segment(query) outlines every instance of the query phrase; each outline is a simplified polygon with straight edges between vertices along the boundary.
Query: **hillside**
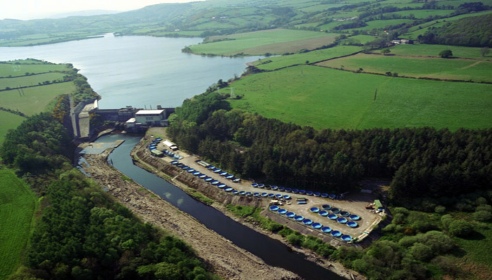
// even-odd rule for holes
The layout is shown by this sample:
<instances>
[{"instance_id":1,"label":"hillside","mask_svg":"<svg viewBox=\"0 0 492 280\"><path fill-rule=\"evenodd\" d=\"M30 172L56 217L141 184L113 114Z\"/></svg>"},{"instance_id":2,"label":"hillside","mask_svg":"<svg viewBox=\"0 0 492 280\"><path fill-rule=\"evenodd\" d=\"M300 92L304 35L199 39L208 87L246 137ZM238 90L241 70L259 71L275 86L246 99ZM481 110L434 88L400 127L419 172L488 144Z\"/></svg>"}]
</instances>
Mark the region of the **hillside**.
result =
<instances>
[{"instance_id":1,"label":"hillside","mask_svg":"<svg viewBox=\"0 0 492 280\"><path fill-rule=\"evenodd\" d=\"M476 47L488 47L492 46L492 14L487 14L487 15L465 18L452 22L446 24L446 25L436 28L430 28L423 36L419 37L419 40L424 43L435 44L456 45Z\"/></svg>"},{"instance_id":2,"label":"hillside","mask_svg":"<svg viewBox=\"0 0 492 280\"><path fill-rule=\"evenodd\" d=\"M238 0L234 1L211 0L181 4L159 4L132 11L114 14L87 16L75 16L66 18L23 21L17 20L0 20L0 46L12 46L46 44L88 38L110 32L122 35L179 36L192 36L205 37L217 35L224 35L279 28L306 30L321 32L335 32L349 37L363 34L382 39L390 39L402 36L417 38L430 27L436 28L445 23L451 23L465 16L475 17L480 13L490 13L492 0L485 0L477 3L464 0L448 2L418 2L410 0L395 1L359 1L347 3L338 1L310 0L301 2L295 1L254 1Z\"/></svg>"}]
</instances>

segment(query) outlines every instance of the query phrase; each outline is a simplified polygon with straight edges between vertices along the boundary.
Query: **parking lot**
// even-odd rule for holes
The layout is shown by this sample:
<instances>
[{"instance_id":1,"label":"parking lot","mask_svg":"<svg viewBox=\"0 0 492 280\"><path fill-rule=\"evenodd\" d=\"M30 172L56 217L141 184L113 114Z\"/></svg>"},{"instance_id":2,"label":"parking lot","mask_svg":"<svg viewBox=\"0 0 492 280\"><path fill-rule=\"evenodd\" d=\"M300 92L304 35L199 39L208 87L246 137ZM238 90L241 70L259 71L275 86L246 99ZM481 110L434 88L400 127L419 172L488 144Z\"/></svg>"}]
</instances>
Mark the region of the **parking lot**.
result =
<instances>
[{"instance_id":1,"label":"parking lot","mask_svg":"<svg viewBox=\"0 0 492 280\"><path fill-rule=\"evenodd\" d=\"M302 216L304 221L309 220L314 224L319 223L326 231L327 236L334 231L338 231L343 235L348 235L359 240L363 239L381 219L381 215L373 210L369 210L365 207L374 201L374 196L364 193L348 193L342 198L335 198L333 194L312 192L308 190L291 189L278 186L273 186L245 180L239 178L205 162L195 155L190 155L180 150L174 151L170 150L161 142L155 147L162 151L168 151L166 156L162 157L162 161L182 167L183 172L192 174L217 187L217 191L224 191L234 195L250 196L262 200L267 208L270 204L275 204L281 209L285 209L283 218L286 222L294 219L286 217L285 212L295 213L296 216ZM345 214L346 222L342 223L321 215L322 211L328 208L337 208L340 212L336 218L342 218L341 213ZM322 232L320 226L317 230L307 221L308 225L304 225L301 220L299 224L305 226L309 231ZM350 215L358 216L356 227L349 227L347 222L351 222ZM305 199L305 204L298 204L297 201ZM327 210L328 214L333 214L332 210ZM316 208L320 211L313 212Z\"/></svg>"}]
</instances>

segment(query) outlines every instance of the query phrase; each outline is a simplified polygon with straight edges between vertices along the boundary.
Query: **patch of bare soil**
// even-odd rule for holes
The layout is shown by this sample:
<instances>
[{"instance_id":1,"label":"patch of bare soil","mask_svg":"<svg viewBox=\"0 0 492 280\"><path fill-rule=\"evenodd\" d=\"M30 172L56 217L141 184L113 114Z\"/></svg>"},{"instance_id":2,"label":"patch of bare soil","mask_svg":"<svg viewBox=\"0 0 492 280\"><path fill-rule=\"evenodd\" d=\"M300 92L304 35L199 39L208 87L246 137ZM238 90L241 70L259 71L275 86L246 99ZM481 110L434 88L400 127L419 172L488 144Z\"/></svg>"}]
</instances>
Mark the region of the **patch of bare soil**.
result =
<instances>
[{"instance_id":1,"label":"patch of bare soil","mask_svg":"<svg viewBox=\"0 0 492 280\"><path fill-rule=\"evenodd\" d=\"M134 182L129 180L124 180L122 175L106 163L109 150L101 154L84 156L89 165L83 167L87 173L121 203L127 207L142 220L162 228L188 243L195 250L196 254L210 266L212 271L224 279L302 279L294 273L283 269L266 265L262 260L248 252L236 246L218 234L202 225L192 217L180 211L173 206Z\"/></svg>"}]
</instances>

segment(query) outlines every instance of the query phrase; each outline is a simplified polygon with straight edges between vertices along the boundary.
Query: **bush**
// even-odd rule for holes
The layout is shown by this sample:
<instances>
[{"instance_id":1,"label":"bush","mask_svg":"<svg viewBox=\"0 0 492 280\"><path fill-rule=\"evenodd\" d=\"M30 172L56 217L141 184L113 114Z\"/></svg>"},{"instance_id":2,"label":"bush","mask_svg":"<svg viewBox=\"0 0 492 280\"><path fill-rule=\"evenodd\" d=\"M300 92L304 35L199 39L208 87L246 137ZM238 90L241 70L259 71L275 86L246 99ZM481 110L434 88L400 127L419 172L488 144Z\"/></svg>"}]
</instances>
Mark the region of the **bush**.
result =
<instances>
[{"instance_id":1,"label":"bush","mask_svg":"<svg viewBox=\"0 0 492 280\"><path fill-rule=\"evenodd\" d=\"M293 232L290 228L286 227L283 228L283 229L278 232L278 234L285 238L287 236L293 233Z\"/></svg>"},{"instance_id":2,"label":"bush","mask_svg":"<svg viewBox=\"0 0 492 280\"><path fill-rule=\"evenodd\" d=\"M435 207L434 211L439 214L444 214L446 210L446 207L439 205Z\"/></svg>"},{"instance_id":3,"label":"bush","mask_svg":"<svg viewBox=\"0 0 492 280\"><path fill-rule=\"evenodd\" d=\"M475 211L477 212L473 213L473 219L480 222L488 222L492 220L492 212L481 210L479 211Z\"/></svg>"},{"instance_id":4,"label":"bush","mask_svg":"<svg viewBox=\"0 0 492 280\"><path fill-rule=\"evenodd\" d=\"M420 261L426 261L430 260L433 256L433 252L431 248L431 247L421 243L416 243L410 248L410 252L412 256L416 259Z\"/></svg>"},{"instance_id":5,"label":"bush","mask_svg":"<svg viewBox=\"0 0 492 280\"><path fill-rule=\"evenodd\" d=\"M302 236L296 233L294 233L287 236L287 240L289 243L290 244L294 246L300 246L302 244L303 238Z\"/></svg>"},{"instance_id":6,"label":"bush","mask_svg":"<svg viewBox=\"0 0 492 280\"><path fill-rule=\"evenodd\" d=\"M453 54L451 50L448 49L441 51L439 54L440 57L443 58L449 58L453 56Z\"/></svg>"},{"instance_id":7,"label":"bush","mask_svg":"<svg viewBox=\"0 0 492 280\"><path fill-rule=\"evenodd\" d=\"M450 234L454 236L461 237L466 237L470 235L473 231L473 226L468 222L461 220L456 220L452 222L451 222L448 229Z\"/></svg>"},{"instance_id":8,"label":"bush","mask_svg":"<svg viewBox=\"0 0 492 280\"><path fill-rule=\"evenodd\" d=\"M453 220L453 218L450 214L446 214L441 217L441 222L443 229L448 230L449 228L449 226Z\"/></svg>"}]
</instances>

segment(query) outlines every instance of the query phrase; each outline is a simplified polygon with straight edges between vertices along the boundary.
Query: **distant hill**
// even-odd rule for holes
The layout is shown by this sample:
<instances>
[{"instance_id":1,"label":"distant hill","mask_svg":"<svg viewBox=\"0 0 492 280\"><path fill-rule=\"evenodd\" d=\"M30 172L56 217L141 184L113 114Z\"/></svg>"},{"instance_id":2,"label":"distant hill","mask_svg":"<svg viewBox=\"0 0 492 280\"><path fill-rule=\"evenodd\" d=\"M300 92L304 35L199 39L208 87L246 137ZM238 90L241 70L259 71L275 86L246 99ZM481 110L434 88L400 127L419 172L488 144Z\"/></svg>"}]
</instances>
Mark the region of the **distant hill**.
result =
<instances>
[{"instance_id":1,"label":"distant hill","mask_svg":"<svg viewBox=\"0 0 492 280\"><path fill-rule=\"evenodd\" d=\"M418 38L422 43L466 46L479 47L492 47L492 14L480 16L464 18L447 24L441 27L430 29L422 36Z\"/></svg>"},{"instance_id":2,"label":"distant hill","mask_svg":"<svg viewBox=\"0 0 492 280\"><path fill-rule=\"evenodd\" d=\"M85 11L80 11L72 12L62 13L51 15L47 18L55 19L59 19L62 18L71 17L76 16L74 17L81 16L94 16L99 15L114 14L119 13L122 11L106 10L87 10Z\"/></svg>"}]
</instances>

